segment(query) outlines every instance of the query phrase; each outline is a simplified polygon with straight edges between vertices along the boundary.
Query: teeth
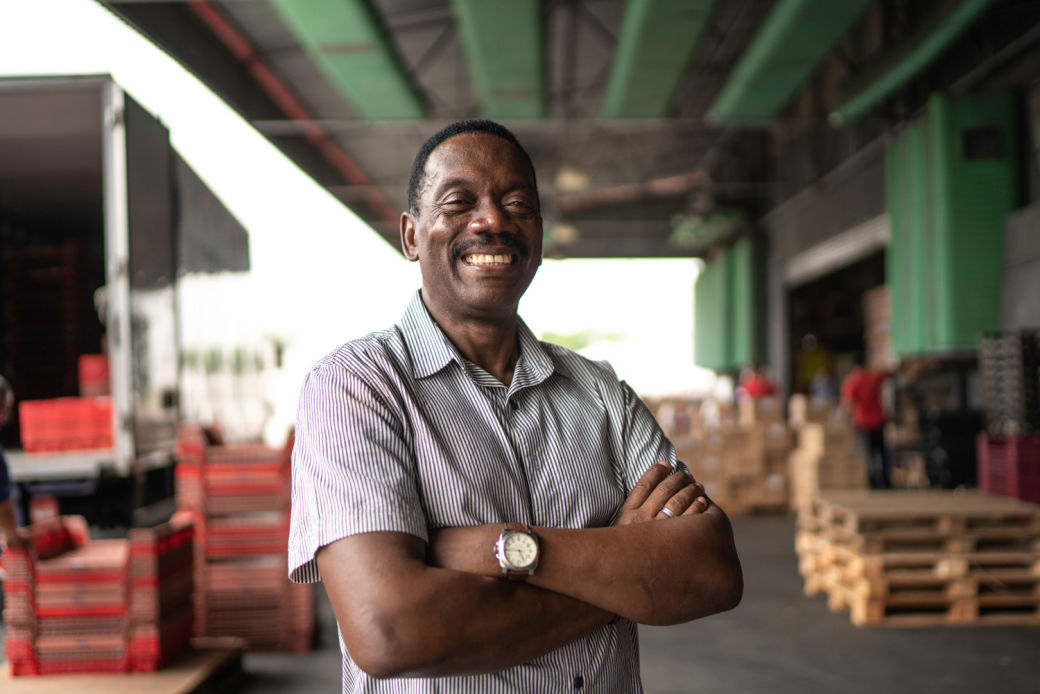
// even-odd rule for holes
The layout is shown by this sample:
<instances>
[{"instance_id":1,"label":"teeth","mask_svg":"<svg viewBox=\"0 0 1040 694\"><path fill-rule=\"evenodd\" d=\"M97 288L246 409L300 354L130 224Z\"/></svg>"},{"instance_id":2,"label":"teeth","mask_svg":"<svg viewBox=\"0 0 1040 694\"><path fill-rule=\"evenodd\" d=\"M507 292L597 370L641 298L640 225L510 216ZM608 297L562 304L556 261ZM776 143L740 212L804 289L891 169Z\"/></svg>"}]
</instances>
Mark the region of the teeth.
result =
<instances>
[{"instance_id":1,"label":"teeth","mask_svg":"<svg viewBox=\"0 0 1040 694\"><path fill-rule=\"evenodd\" d=\"M466 256L466 262L471 265L509 264L512 264L512 255L474 254Z\"/></svg>"}]
</instances>

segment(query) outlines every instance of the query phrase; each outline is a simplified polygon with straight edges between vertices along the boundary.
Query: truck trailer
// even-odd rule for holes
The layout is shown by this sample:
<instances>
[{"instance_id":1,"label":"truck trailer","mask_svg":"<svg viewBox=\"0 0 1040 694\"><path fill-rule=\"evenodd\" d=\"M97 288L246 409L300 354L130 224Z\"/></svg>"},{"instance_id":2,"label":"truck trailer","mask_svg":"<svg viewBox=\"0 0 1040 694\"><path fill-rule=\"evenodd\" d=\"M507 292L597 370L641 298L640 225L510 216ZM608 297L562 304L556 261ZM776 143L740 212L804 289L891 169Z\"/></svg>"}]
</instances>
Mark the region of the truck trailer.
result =
<instances>
[{"instance_id":1,"label":"truck trailer","mask_svg":"<svg viewBox=\"0 0 1040 694\"><path fill-rule=\"evenodd\" d=\"M22 493L22 513L28 515L28 497L45 494L57 497L62 512L80 512L98 525L134 525L136 517L148 523L172 500L174 454L179 416L181 353L178 337L177 278L192 273L248 270L247 233L171 146L168 129L107 75L0 79L0 372L10 381L18 400L14 419L0 434L11 474Z\"/></svg>"}]
</instances>

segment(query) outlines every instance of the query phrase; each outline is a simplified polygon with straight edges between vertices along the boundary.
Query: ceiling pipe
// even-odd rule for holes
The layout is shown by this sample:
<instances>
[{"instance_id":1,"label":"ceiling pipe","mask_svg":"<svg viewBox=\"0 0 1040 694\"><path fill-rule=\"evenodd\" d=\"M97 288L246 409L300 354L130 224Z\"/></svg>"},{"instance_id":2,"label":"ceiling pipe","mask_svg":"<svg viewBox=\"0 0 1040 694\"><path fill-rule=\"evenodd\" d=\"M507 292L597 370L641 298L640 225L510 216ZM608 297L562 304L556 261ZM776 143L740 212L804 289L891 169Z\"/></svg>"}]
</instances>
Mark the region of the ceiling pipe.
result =
<instances>
[{"instance_id":1,"label":"ceiling pipe","mask_svg":"<svg viewBox=\"0 0 1040 694\"><path fill-rule=\"evenodd\" d=\"M359 188L365 201L382 221L397 225L401 214L372 183L365 173L316 121L314 116L299 100L286 85L263 61L246 38L207 0L193 0L187 4L234 56L244 65L253 78L289 119L301 122L299 129L307 140L348 183Z\"/></svg>"},{"instance_id":2,"label":"ceiling pipe","mask_svg":"<svg viewBox=\"0 0 1040 694\"><path fill-rule=\"evenodd\" d=\"M561 213L568 213L599 205L610 205L633 202L650 197L665 197L682 194L699 187L710 186L711 178L703 170L689 173L653 179L640 183L613 186L585 192L560 195L556 197L556 206Z\"/></svg>"}]
</instances>

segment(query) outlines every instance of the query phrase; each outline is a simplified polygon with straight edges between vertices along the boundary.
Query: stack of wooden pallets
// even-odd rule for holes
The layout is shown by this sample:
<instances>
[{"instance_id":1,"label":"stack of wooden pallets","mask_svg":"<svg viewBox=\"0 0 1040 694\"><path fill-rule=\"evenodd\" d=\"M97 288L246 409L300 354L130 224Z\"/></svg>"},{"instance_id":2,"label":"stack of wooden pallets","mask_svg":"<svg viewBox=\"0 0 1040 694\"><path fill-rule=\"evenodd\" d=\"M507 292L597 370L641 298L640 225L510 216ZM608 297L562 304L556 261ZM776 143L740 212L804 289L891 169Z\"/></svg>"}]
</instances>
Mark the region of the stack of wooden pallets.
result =
<instances>
[{"instance_id":1,"label":"stack of wooden pallets","mask_svg":"<svg viewBox=\"0 0 1040 694\"><path fill-rule=\"evenodd\" d=\"M179 439L176 475L178 515L190 517L196 525L195 608L195 635L214 637L232 636L245 639L250 650L309 651L314 633L313 586L292 584L287 577L287 557L290 477L289 464L290 445L280 450L253 444L210 445L199 428L183 426Z\"/></svg>"},{"instance_id":2,"label":"stack of wooden pallets","mask_svg":"<svg viewBox=\"0 0 1040 694\"><path fill-rule=\"evenodd\" d=\"M793 510L802 509L816 494L831 490L852 490L866 488L868 479L866 457L858 447L855 431L847 422L839 419L823 423L804 423L797 430L797 445L789 455L790 475L790 505Z\"/></svg>"},{"instance_id":3,"label":"stack of wooden pallets","mask_svg":"<svg viewBox=\"0 0 1040 694\"><path fill-rule=\"evenodd\" d=\"M191 631L191 525L167 524L154 528L132 531L132 538L89 541L85 519L68 516L45 519L29 527L34 537L33 552L13 548L5 554L5 650L14 676L64 673L154 671L180 656L188 648Z\"/></svg>"},{"instance_id":4,"label":"stack of wooden pallets","mask_svg":"<svg viewBox=\"0 0 1040 694\"><path fill-rule=\"evenodd\" d=\"M829 607L836 611L848 609L855 625L914 626L961 625L1040 625L1040 505L973 491L924 490L823 492L800 510L796 546L807 595L827 593Z\"/></svg>"},{"instance_id":5,"label":"stack of wooden pallets","mask_svg":"<svg viewBox=\"0 0 1040 694\"><path fill-rule=\"evenodd\" d=\"M749 512L785 510L788 503L788 454L792 445L792 438L783 416L782 402L774 397L748 399L741 405L737 417L710 424L703 420L691 404L680 401L667 401L660 404L657 416L665 433L674 444L678 458L686 463L697 480L704 485L708 495L732 514Z\"/></svg>"}]
</instances>

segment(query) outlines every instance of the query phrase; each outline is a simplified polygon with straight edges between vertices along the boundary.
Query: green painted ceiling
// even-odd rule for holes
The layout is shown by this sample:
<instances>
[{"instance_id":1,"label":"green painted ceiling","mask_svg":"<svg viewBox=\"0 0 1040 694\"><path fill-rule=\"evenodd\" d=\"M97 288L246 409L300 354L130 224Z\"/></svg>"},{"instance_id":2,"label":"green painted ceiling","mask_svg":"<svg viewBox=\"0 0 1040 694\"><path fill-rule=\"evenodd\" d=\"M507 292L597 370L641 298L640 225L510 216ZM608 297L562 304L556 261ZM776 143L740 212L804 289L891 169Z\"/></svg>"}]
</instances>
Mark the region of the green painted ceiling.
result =
<instances>
[{"instance_id":1,"label":"green painted ceiling","mask_svg":"<svg viewBox=\"0 0 1040 694\"><path fill-rule=\"evenodd\" d=\"M646 117L658 118L667 116L672 99L708 28L718 0L630 0L626 7L601 113L607 118Z\"/></svg>"},{"instance_id":2,"label":"green painted ceiling","mask_svg":"<svg viewBox=\"0 0 1040 694\"><path fill-rule=\"evenodd\" d=\"M724 122L765 121L777 117L869 5L872 0L779 0L768 16L731 74L725 86L710 108L708 114L713 119Z\"/></svg>"},{"instance_id":3,"label":"green painted ceiling","mask_svg":"<svg viewBox=\"0 0 1040 694\"><path fill-rule=\"evenodd\" d=\"M272 5L331 84L366 118L374 120L405 119L420 119L428 115L425 106L405 72L394 50L368 4L363 0L270 0Z\"/></svg>"},{"instance_id":4,"label":"green painted ceiling","mask_svg":"<svg viewBox=\"0 0 1040 694\"><path fill-rule=\"evenodd\" d=\"M915 33L904 40L871 65L859 78L845 87L843 101L830 117L835 126L859 117L922 71L939 55L991 4L992 0L945 0L932 4L932 12Z\"/></svg>"},{"instance_id":5,"label":"green painted ceiling","mask_svg":"<svg viewBox=\"0 0 1040 694\"><path fill-rule=\"evenodd\" d=\"M468 60L478 100L485 116L492 118L538 118L545 115L545 89L544 36L541 2L537 0L511 0L507 2L489 2L485 0L452 0L461 41Z\"/></svg>"}]
</instances>

